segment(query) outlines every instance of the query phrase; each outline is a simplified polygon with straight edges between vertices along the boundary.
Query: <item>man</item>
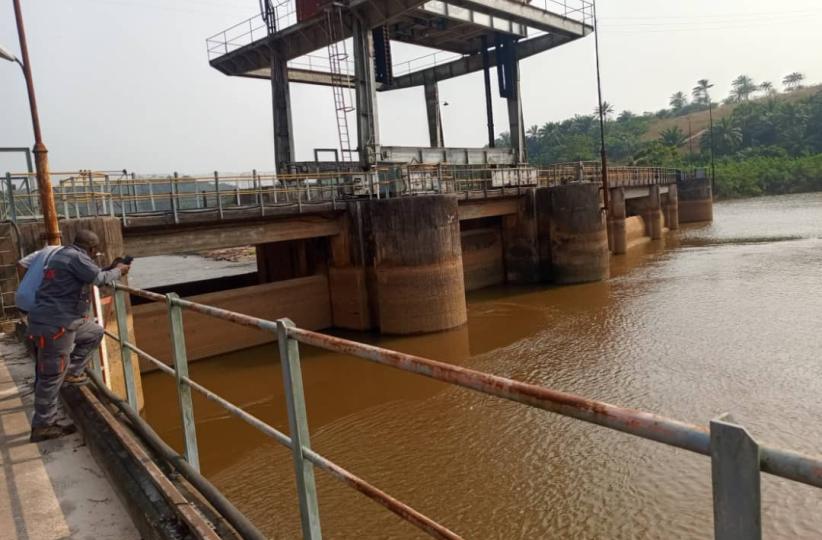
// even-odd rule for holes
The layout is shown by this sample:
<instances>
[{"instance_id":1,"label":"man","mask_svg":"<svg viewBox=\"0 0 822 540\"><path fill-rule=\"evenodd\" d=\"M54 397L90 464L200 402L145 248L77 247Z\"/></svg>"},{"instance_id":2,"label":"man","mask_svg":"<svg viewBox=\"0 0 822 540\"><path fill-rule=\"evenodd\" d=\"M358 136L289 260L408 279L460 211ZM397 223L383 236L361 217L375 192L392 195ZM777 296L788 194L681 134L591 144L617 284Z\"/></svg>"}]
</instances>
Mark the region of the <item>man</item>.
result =
<instances>
[{"instance_id":1,"label":"man","mask_svg":"<svg viewBox=\"0 0 822 540\"><path fill-rule=\"evenodd\" d=\"M84 371L89 356L99 345L104 335L103 328L88 317L90 285L109 285L128 273L130 266L118 263L112 270L103 271L92 261L99 241L96 234L88 230L81 230L76 235L73 244L52 253L44 269L42 282L37 291L34 306L28 314L28 336L37 348L37 376L35 384L35 411L32 420L31 443L59 437L76 432L74 424L62 424L58 422L58 403L59 391L64 381L74 384L83 384L87 380Z\"/></svg>"}]
</instances>

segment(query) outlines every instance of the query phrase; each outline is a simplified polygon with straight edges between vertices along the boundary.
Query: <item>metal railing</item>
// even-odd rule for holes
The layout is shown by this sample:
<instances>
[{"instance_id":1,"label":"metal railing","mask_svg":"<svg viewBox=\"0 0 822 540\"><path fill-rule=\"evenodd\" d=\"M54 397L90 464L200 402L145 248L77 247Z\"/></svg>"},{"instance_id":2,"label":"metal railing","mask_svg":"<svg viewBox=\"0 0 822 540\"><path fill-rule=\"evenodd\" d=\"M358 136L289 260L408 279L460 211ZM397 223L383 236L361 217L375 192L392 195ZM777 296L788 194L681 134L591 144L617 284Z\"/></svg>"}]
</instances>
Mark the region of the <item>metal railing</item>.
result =
<instances>
[{"instance_id":1,"label":"metal railing","mask_svg":"<svg viewBox=\"0 0 822 540\"><path fill-rule=\"evenodd\" d=\"M257 14L205 39L209 61L229 53L267 37L267 26L262 14ZM526 3L535 8L583 23L593 27L593 3L588 0L532 0ZM454 60L462 55L446 52L439 52L408 61L400 62L394 65L394 74L409 73L412 64L424 64L415 66L415 70L444 62L446 57ZM297 24L296 0L283 0L273 6L274 12L275 32ZM295 62L294 67L305 67L299 65ZM531 31L528 35L538 35ZM434 4L437 0L425 4ZM319 71L326 71L322 67Z\"/></svg>"},{"instance_id":2,"label":"metal railing","mask_svg":"<svg viewBox=\"0 0 822 540\"><path fill-rule=\"evenodd\" d=\"M54 173L54 193L58 214L63 218L110 216L120 218L125 226L191 223L343 209L345 201L361 198L387 198L425 194L455 194L464 199L516 195L525 187L547 187L576 182L601 182L601 170L598 162L576 162L539 167L526 165L518 166L460 165L453 164L381 165L369 171L350 169L325 170L317 165L316 171L287 174L253 171L249 174L221 174L216 171L207 176L170 175L163 177L86 170L72 173ZM6 184L0 184L0 219L17 221L41 218L39 192L28 188L28 173L6 173ZM616 167L609 167L609 181L612 188L672 184L681 176L679 170L653 167Z\"/></svg>"},{"instance_id":3,"label":"metal railing","mask_svg":"<svg viewBox=\"0 0 822 540\"><path fill-rule=\"evenodd\" d=\"M263 15L259 13L207 38L206 43L208 60L224 55L268 36L268 28ZM295 0L284 0L273 5L273 19L275 31L297 24L297 13Z\"/></svg>"},{"instance_id":4,"label":"metal railing","mask_svg":"<svg viewBox=\"0 0 822 540\"><path fill-rule=\"evenodd\" d=\"M119 341L129 404L136 410L137 402L130 354L136 354L176 379L185 444L185 460L195 468L199 467L196 427L191 394L196 391L292 451L303 535L307 539L321 539L320 513L314 477L315 465L435 538L457 540L460 536L375 487L312 449L305 405L299 345L303 344L351 356L528 406L711 457L715 538L722 540L761 538L760 472L766 473L816 487L822 487L822 459L758 442L727 414L710 421L708 428L638 410L621 407L571 394L462 367L298 328L288 319L270 321L182 299L175 294L162 295L117 284L114 293L119 335L106 333ZM193 380L189 376L182 314L185 310L271 333L277 340L287 403L290 436L281 432ZM167 304L173 360L173 368L128 341L126 305L128 294Z\"/></svg>"}]
</instances>

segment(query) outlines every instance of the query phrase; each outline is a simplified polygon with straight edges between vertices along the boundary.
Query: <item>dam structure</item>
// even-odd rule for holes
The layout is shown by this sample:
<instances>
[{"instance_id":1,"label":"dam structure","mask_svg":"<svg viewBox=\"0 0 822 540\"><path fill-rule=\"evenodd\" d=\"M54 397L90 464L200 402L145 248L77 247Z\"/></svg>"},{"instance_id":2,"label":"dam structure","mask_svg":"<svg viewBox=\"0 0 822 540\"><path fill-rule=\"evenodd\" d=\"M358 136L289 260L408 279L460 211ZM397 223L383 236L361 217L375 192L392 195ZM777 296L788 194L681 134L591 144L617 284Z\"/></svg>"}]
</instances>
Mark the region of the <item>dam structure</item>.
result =
<instances>
[{"instance_id":1,"label":"dam structure","mask_svg":"<svg viewBox=\"0 0 822 540\"><path fill-rule=\"evenodd\" d=\"M709 179L659 167L610 167L606 184L599 161L538 165L527 162L519 78L520 60L582 38L593 32L593 5L586 1L525 4L509 0L459 0L452 2L405 0L264 4L263 13L207 39L210 65L225 75L271 79L276 172L140 175L123 171L53 172L55 200L64 236L69 241L80 227L97 231L105 261L125 253L140 258L253 245L257 272L157 288L158 293L174 292L190 300L269 320L290 316L300 327L316 330L332 328L403 335L443 331L467 322L466 293L494 285L574 284L608 279L610 260L642 242L657 241L684 222L712 220L712 194ZM0 213L12 223L0 224L7 259L2 266L2 308L13 312L14 259L42 247L38 192L28 189L28 173L6 174ZM482 70L487 105L488 144L480 148L454 148L445 146L437 87L440 81ZM290 100L291 84L325 85L332 89L340 147L314 149L314 161L295 161ZM387 146L380 141L376 93L411 87L423 85L430 146ZM185 325L189 359L195 360L271 342L272 335L244 328L227 334L208 318L193 313ZM126 330L147 353L170 359L169 331L163 306L130 297ZM510 147L495 146L492 90L507 101ZM392 62L391 48L394 41L439 49L434 57L400 64ZM111 297L103 294L103 317L112 332L118 326ZM111 362L118 363L116 343L110 342ZM134 369L155 369L146 362Z\"/></svg>"}]
</instances>

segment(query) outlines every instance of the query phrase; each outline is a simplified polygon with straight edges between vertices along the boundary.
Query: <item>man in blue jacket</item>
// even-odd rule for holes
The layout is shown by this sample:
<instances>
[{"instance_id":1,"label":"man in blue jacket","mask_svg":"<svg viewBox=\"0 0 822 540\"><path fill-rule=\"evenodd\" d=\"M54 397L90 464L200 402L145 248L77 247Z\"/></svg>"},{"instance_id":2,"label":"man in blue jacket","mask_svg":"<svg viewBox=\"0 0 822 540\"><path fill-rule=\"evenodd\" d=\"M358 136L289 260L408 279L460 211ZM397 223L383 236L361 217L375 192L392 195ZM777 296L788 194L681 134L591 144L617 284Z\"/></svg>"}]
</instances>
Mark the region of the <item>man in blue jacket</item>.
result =
<instances>
[{"instance_id":1,"label":"man in blue jacket","mask_svg":"<svg viewBox=\"0 0 822 540\"><path fill-rule=\"evenodd\" d=\"M34 306L28 314L28 336L37 348L37 377L35 385L35 410L32 420L31 443L59 437L75 432L77 428L72 424L62 424L58 422L58 403L59 391L64 381L75 384L87 382L84 370L91 352L98 347L104 335L103 328L88 317L90 285L110 285L129 272L130 266L120 263L110 270L102 271L93 260L99 240L96 234L88 230L81 230L76 235L73 244L53 253L44 268L42 282L37 291Z\"/></svg>"}]
</instances>

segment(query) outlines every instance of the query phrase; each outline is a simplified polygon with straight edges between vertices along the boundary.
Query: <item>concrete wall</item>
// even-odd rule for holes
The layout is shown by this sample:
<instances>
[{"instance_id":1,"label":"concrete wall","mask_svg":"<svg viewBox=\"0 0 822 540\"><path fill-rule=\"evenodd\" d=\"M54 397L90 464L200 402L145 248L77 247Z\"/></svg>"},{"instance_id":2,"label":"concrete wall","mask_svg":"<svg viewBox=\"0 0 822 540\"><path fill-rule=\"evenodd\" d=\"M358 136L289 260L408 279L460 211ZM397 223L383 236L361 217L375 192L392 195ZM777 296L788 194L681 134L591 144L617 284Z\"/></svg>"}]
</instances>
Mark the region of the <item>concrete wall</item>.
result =
<instances>
[{"instance_id":1,"label":"concrete wall","mask_svg":"<svg viewBox=\"0 0 822 540\"><path fill-rule=\"evenodd\" d=\"M316 330L330 327L332 323L327 277L323 275L307 277L205 294L186 298L193 301L269 320L288 316L300 327ZM275 341L272 334L188 311L183 311L186 342L189 360L195 360ZM171 355L167 309L165 304L152 303L133 306L134 329L138 346L157 358L171 363ZM144 363L141 367L145 370L148 366Z\"/></svg>"},{"instance_id":2,"label":"concrete wall","mask_svg":"<svg viewBox=\"0 0 822 540\"><path fill-rule=\"evenodd\" d=\"M678 199L678 213L679 223L704 222L713 220L713 199L711 183L710 179L694 179L684 180L677 183Z\"/></svg>"},{"instance_id":3,"label":"concrete wall","mask_svg":"<svg viewBox=\"0 0 822 540\"><path fill-rule=\"evenodd\" d=\"M647 228L643 216L632 216L625 219L625 232L627 249L649 242L651 239L646 232Z\"/></svg>"},{"instance_id":4,"label":"concrete wall","mask_svg":"<svg viewBox=\"0 0 822 540\"><path fill-rule=\"evenodd\" d=\"M471 228L461 231L461 239L464 282L466 292L481 289L493 285L505 283L505 267L504 263L502 233L498 222L495 226L476 228Z\"/></svg>"}]
</instances>

